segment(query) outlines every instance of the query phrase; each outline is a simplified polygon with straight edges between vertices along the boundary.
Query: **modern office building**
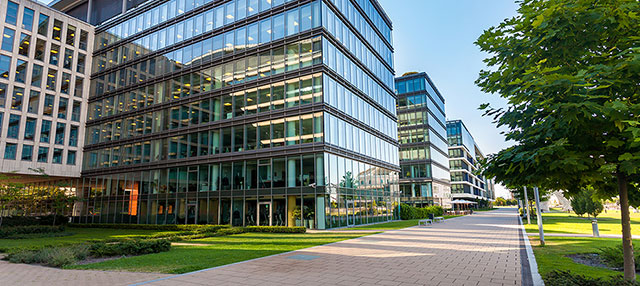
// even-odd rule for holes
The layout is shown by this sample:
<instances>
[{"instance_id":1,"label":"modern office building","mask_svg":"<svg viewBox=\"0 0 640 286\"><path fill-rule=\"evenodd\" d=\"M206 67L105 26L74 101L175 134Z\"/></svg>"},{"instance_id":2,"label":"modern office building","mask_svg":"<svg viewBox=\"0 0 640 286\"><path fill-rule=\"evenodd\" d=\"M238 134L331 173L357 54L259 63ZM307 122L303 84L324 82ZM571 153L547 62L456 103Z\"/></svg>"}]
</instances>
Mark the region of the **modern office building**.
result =
<instances>
[{"instance_id":1,"label":"modern office building","mask_svg":"<svg viewBox=\"0 0 640 286\"><path fill-rule=\"evenodd\" d=\"M234 0L230 1L178 0L153 1L59 0L50 6L96 24L84 163L79 194L83 201L76 209L74 221L92 223L192 224L197 223L244 225L301 225L321 229L391 220L399 203L397 126L391 22L376 0L294 0Z\"/></svg>"},{"instance_id":2,"label":"modern office building","mask_svg":"<svg viewBox=\"0 0 640 286\"><path fill-rule=\"evenodd\" d=\"M0 32L2 36L0 40L0 172L17 180L25 182L43 181L42 173L48 175L46 180L59 179L79 180L81 173L84 130L88 103L94 28L90 25L39 3L25 0L17 1L0 1Z\"/></svg>"},{"instance_id":3,"label":"modern office building","mask_svg":"<svg viewBox=\"0 0 640 286\"><path fill-rule=\"evenodd\" d=\"M401 173L399 182L402 202L415 206L440 205L446 208L451 206L451 194L449 168L445 112L445 101L427 74L423 73L407 73L401 77L396 78L395 82L398 99L398 132Z\"/></svg>"},{"instance_id":4,"label":"modern office building","mask_svg":"<svg viewBox=\"0 0 640 286\"><path fill-rule=\"evenodd\" d=\"M461 120L451 120L447 122L447 130L449 146L449 153L451 173L451 187L452 197L456 199L473 200L471 201L486 200L491 201L495 200L494 181L476 173L475 175L480 160L484 159L484 155L476 143L473 137L465 125Z\"/></svg>"}]
</instances>

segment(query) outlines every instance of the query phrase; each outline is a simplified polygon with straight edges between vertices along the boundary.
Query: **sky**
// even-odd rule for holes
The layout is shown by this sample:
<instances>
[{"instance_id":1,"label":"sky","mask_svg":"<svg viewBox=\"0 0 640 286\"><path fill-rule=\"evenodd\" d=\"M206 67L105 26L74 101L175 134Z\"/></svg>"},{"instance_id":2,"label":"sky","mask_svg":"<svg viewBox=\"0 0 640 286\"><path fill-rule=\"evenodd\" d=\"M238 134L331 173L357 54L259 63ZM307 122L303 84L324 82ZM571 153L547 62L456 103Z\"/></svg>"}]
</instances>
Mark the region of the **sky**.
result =
<instances>
[{"instance_id":1,"label":"sky","mask_svg":"<svg viewBox=\"0 0 640 286\"><path fill-rule=\"evenodd\" d=\"M392 21L396 76L411 71L426 72L445 99L446 119L462 119L484 154L495 153L511 145L504 137L492 122L491 118L482 116L483 112L477 109L483 103L489 103L494 106L506 106L506 101L498 96L484 93L474 83L481 69L485 68L483 61L489 55L482 52L474 43L484 30L497 25L505 19L516 15L517 4L512 0L495 0L489 1L467 0L378 0ZM508 197L508 192L501 186L496 186L496 196Z\"/></svg>"}]
</instances>

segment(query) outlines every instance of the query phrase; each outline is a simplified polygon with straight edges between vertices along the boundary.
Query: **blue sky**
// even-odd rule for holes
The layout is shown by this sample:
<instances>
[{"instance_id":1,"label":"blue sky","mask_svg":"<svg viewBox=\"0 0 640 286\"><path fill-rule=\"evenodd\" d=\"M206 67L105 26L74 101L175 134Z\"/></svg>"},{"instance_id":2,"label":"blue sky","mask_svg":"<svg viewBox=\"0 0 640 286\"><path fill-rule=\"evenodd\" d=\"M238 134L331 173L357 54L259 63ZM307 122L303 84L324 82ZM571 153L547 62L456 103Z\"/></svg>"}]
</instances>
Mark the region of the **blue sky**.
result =
<instances>
[{"instance_id":1,"label":"blue sky","mask_svg":"<svg viewBox=\"0 0 640 286\"><path fill-rule=\"evenodd\" d=\"M393 30L396 74L400 75L409 71L426 71L444 98L447 119L462 119L484 154L495 153L510 145L488 117L482 117L482 112L477 108L483 103L490 103L496 106L506 106L506 101L496 95L485 94L474 83L478 77L479 71L485 67L482 60L489 55L481 52L474 42L488 27L498 25L502 20L516 15L517 4L512 0L493 0L489 1L467 0L378 0L393 22ZM497 187L497 196L508 194L502 187Z\"/></svg>"}]
</instances>

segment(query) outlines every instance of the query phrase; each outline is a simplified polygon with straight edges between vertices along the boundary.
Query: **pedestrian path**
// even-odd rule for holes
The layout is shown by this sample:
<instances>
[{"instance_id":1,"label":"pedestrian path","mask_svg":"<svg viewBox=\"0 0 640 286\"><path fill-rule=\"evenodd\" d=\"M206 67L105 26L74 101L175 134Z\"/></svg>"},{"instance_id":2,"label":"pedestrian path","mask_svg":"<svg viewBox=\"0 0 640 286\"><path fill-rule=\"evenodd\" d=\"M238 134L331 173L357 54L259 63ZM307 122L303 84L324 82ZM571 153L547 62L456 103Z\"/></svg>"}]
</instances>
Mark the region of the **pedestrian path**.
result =
<instances>
[{"instance_id":1,"label":"pedestrian path","mask_svg":"<svg viewBox=\"0 0 640 286\"><path fill-rule=\"evenodd\" d=\"M429 227L414 227L386 232L335 243L185 274L151 280L140 284L157 285L361 285L522 285L522 272L523 248L519 232L518 218L514 209L502 209L494 211L481 213L449 220Z\"/></svg>"}]
</instances>

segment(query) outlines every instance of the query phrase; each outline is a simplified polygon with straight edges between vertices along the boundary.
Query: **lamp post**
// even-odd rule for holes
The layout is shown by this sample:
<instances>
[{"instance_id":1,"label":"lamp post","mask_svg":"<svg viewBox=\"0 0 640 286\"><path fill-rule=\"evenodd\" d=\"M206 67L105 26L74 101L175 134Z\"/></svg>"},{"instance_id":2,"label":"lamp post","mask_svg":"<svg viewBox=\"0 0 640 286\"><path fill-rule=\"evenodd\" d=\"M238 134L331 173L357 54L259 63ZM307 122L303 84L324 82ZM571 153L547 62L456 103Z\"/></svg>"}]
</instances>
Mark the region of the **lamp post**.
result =
<instances>
[{"instance_id":1,"label":"lamp post","mask_svg":"<svg viewBox=\"0 0 640 286\"><path fill-rule=\"evenodd\" d=\"M545 245L544 233L543 228L541 211L539 195L539 191L538 187L534 187L534 194L536 203L537 221L538 226L539 230L539 237L541 246Z\"/></svg>"},{"instance_id":2,"label":"lamp post","mask_svg":"<svg viewBox=\"0 0 640 286\"><path fill-rule=\"evenodd\" d=\"M524 186L524 192L525 206L525 210L527 217L527 224L531 224L530 220L529 205L527 190L527 188L528 187Z\"/></svg>"}]
</instances>

